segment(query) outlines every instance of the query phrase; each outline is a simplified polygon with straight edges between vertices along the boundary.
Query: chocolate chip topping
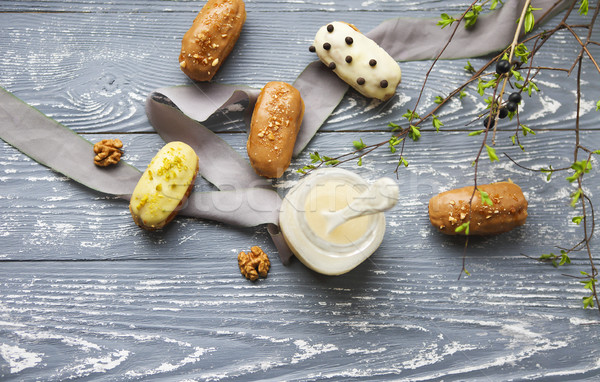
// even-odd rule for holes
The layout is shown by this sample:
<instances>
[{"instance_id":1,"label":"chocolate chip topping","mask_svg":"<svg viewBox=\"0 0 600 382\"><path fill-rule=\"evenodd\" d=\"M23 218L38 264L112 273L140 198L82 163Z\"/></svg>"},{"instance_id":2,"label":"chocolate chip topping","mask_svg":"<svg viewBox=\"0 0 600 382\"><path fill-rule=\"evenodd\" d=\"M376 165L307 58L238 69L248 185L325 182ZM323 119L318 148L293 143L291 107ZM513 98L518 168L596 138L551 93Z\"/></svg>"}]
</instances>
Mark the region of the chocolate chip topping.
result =
<instances>
[{"instance_id":1,"label":"chocolate chip topping","mask_svg":"<svg viewBox=\"0 0 600 382\"><path fill-rule=\"evenodd\" d=\"M358 77L357 80L357 84L360 85L364 85L365 83L365 79L362 77Z\"/></svg>"},{"instance_id":2,"label":"chocolate chip topping","mask_svg":"<svg viewBox=\"0 0 600 382\"><path fill-rule=\"evenodd\" d=\"M326 43L323 44L323 48L326 50L330 50L331 48L331 44L326 42Z\"/></svg>"},{"instance_id":3,"label":"chocolate chip topping","mask_svg":"<svg viewBox=\"0 0 600 382\"><path fill-rule=\"evenodd\" d=\"M316 50L315 46L311 45L310 47L309 45L309 51L314 53Z\"/></svg>"},{"instance_id":4,"label":"chocolate chip topping","mask_svg":"<svg viewBox=\"0 0 600 382\"><path fill-rule=\"evenodd\" d=\"M374 66L378 63L377 62L375 59L371 59L369 62L369 65L373 67Z\"/></svg>"},{"instance_id":5,"label":"chocolate chip topping","mask_svg":"<svg viewBox=\"0 0 600 382\"><path fill-rule=\"evenodd\" d=\"M353 38L349 36L348 35L345 39L345 41L348 45L352 45L353 43Z\"/></svg>"},{"instance_id":6,"label":"chocolate chip topping","mask_svg":"<svg viewBox=\"0 0 600 382\"><path fill-rule=\"evenodd\" d=\"M351 63L353 58L351 58L353 57L349 55L345 57L345 61L348 63Z\"/></svg>"},{"instance_id":7,"label":"chocolate chip topping","mask_svg":"<svg viewBox=\"0 0 600 382\"><path fill-rule=\"evenodd\" d=\"M381 88L387 88L388 86L388 81L386 80L382 80L380 83Z\"/></svg>"},{"instance_id":8,"label":"chocolate chip topping","mask_svg":"<svg viewBox=\"0 0 600 382\"><path fill-rule=\"evenodd\" d=\"M336 66L335 62L330 62L328 66L331 70L337 69L336 68Z\"/></svg>"},{"instance_id":9,"label":"chocolate chip topping","mask_svg":"<svg viewBox=\"0 0 600 382\"><path fill-rule=\"evenodd\" d=\"M333 33L334 27L332 24L330 24L328 25L327 26L327 31L331 33L332 31Z\"/></svg>"}]
</instances>

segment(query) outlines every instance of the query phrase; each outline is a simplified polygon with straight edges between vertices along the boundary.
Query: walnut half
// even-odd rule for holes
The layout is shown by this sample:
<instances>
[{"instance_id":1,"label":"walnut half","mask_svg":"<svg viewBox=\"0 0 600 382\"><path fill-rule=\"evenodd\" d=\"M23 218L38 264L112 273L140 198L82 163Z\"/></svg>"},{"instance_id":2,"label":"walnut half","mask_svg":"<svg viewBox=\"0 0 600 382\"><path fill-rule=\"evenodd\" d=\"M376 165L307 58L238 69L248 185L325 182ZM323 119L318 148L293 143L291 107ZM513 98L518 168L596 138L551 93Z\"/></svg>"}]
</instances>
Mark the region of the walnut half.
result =
<instances>
[{"instance_id":1,"label":"walnut half","mask_svg":"<svg viewBox=\"0 0 600 382\"><path fill-rule=\"evenodd\" d=\"M266 253L258 246L253 246L249 252L247 253L243 251L238 254L238 265L243 276L250 280L254 281L258 279L260 274L261 277L266 277L270 267L270 262Z\"/></svg>"},{"instance_id":2,"label":"walnut half","mask_svg":"<svg viewBox=\"0 0 600 382\"><path fill-rule=\"evenodd\" d=\"M94 158L94 163L98 166L105 167L114 164L118 163L123 153L121 149L123 147L123 143L118 139L105 139L96 143L93 148L94 153L98 154Z\"/></svg>"}]
</instances>

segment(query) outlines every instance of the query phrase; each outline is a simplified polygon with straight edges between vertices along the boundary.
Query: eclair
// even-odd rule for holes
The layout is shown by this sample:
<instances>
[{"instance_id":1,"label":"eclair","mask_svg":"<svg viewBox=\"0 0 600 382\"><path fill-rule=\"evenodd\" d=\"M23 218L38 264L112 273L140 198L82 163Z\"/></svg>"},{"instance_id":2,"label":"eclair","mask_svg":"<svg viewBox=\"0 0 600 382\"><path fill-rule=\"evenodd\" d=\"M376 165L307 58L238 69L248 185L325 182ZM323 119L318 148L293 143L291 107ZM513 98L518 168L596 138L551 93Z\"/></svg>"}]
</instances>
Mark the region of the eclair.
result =
<instances>
[{"instance_id":1,"label":"eclair","mask_svg":"<svg viewBox=\"0 0 600 382\"><path fill-rule=\"evenodd\" d=\"M196 81L210 81L217 72L235 45L239 37L246 18L245 3L241 0L209 0L202 9L194 20L193 24L183 37L179 61L180 68L187 76Z\"/></svg>"},{"instance_id":2,"label":"eclair","mask_svg":"<svg viewBox=\"0 0 600 382\"><path fill-rule=\"evenodd\" d=\"M490 184L477 186L478 190L473 193L474 186L464 187L443 192L431 198L429 202L429 216L431 224L441 232L448 235L467 234L466 230L455 230L469 221L469 235L492 235L509 231L518 226L525 224L527 216L527 201L520 187L512 182L499 182ZM473 195L472 204L468 204Z\"/></svg>"},{"instance_id":3,"label":"eclair","mask_svg":"<svg viewBox=\"0 0 600 382\"><path fill-rule=\"evenodd\" d=\"M193 149L188 145L182 142L170 142L163 147L152 160L142 175L135 188L131 197L129 208L134 221L140 227L149 230L154 230L162 228L174 218L185 202L193 188L198 171L198 157Z\"/></svg>"},{"instance_id":4,"label":"eclair","mask_svg":"<svg viewBox=\"0 0 600 382\"><path fill-rule=\"evenodd\" d=\"M333 22L320 28L315 36L314 43L310 46L309 50L316 53L321 61L343 80L364 96L381 100L387 100L394 95L397 87L401 80L401 70L397 62L382 48L373 41L364 35L353 25L342 22Z\"/></svg>"},{"instance_id":5,"label":"eclair","mask_svg":"<svg viewBox=\"0 0 600 382\"><path fill-rule=\"evenodd\" d=\"M247 142L247 150L251 165L257 174L269 178L280 178L290 164L296 139L304 114L304 103L298 90L285 82L269 82L263 88L257 99L252 116L250 130Z\"/></svg>"}]
</instances>

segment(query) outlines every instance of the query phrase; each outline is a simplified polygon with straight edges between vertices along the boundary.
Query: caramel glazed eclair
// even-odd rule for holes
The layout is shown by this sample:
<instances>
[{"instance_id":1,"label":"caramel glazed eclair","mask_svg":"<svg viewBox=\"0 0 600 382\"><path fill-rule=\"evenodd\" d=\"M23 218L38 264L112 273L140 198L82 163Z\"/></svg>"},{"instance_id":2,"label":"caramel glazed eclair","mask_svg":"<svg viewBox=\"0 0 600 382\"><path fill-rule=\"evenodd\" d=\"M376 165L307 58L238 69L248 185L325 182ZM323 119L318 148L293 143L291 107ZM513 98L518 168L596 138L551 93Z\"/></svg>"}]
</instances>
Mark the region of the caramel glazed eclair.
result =
<instances>
[{"instance_id":1,"label":"caramel glazed eclair","mask_svg":"<svg viewBox=\"0 0 600 382\"><path fill-rule=\"evenodd\" d=\"M159 151L152 160L138 182L131 197L129 208L134 221L140 227L149 230L161 229L174 218L189 195L193 188L198 171L198 157L193 149L188 145L182 142L170 142Z\"/></svg>"},{"instance_id":2,"label":"caramel glazed eclair","mask_svg":"<svg viewBox=\"0 0 600 382\"><path fill-rule=\"evenodd\" d=\"M353 25L343 22L333 22L320 28L315 37L314 44L310 46L309 50L316 53L321 61L331 69L343 80L366 97L387 100L394 95L397 87L401 80L401 70L397 62L382 48L373 41L364 35Z\"/></svg>"},{"instance_id":3,"label":"caramel glazed eclair","mask_svg":"<svg viewBox=\"0 0 600 382\"><path fill-rule=\"evenodd\" d=\"M215 75L234 47L239 37L246 18L245 3L241 0L209 0L198 14L190 28L183 37L179 62L181 70L189 77L196 81L210 81Z\"/></svg>"},{"instance_id":4,"label":"caramel glazed eclair","mask_svg":"<svg viewBox=\"0 0 600 382\"><path fill-rule=\"evenodd\" d=\"M257 99L252 116L250 130L247 142L247 150L251 165L257 174L269 178L277 178L281 177L290 164L296 139L302 122L305 106L299 91L291 85L281 81L272 81L265 85Z\"/></svg>"}]
</instances>

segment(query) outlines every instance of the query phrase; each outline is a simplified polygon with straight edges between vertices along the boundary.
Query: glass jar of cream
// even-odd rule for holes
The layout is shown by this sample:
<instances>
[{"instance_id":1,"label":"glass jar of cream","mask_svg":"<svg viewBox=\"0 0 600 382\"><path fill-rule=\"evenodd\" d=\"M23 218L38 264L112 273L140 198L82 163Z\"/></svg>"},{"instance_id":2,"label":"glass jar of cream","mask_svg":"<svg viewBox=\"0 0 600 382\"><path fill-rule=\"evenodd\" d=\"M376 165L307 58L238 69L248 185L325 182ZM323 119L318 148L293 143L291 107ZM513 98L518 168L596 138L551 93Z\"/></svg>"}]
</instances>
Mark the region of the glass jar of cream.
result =
<instances>
[{"instance_id":1,"label":"glass jar of cream","mask_svg":"<svg viewBox=\"0 0 600 382\"><path fill-rule=\"evenodd\" d=\"M371 186L360 176L350 171L337 168L327 168L314 171L291 189L284 199L280 211L280 228L289 247L302 263L317 272L328 275L338 275L350 271L370 256L380 245L384 236L386 223L383 211L388 209L397 203L399 193L397 184L389 178L382 178ZM337 225L332 222L337 221Z\"/></svg>"}]
</instances>

